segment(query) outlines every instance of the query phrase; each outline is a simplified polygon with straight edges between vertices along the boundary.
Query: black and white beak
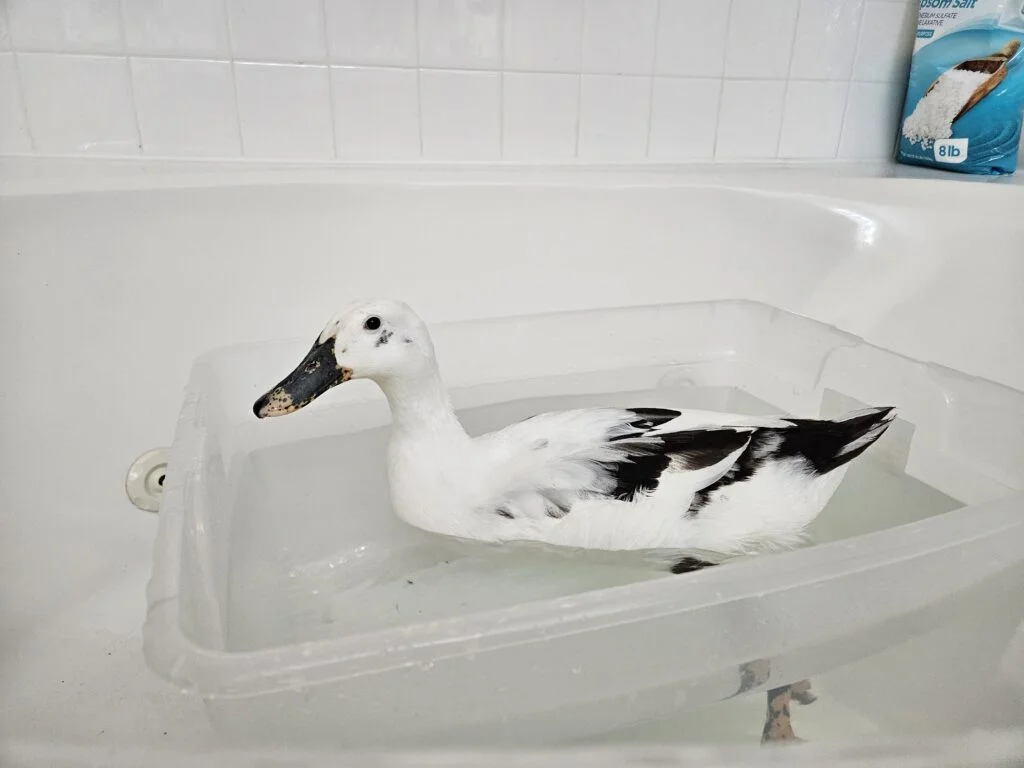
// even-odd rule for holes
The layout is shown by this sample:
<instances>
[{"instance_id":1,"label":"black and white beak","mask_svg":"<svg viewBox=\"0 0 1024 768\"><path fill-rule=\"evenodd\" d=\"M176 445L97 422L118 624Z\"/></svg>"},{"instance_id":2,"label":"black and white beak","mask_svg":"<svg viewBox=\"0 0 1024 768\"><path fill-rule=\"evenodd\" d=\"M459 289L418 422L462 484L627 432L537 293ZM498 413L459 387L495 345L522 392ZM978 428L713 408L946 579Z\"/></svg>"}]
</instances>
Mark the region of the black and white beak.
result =
<instances>
[{"instance_id":1,"label":"black and white beak","mask_svg":"<svg viewBox=\"0 0 1024 768\"><path fill-rule=\"evenodd\" d=\"M338 365L334 350L334 337L332 336L322 341L318 340L302 361L290 374L254 403L253 412L259 419L290 414L302 408L331 388L352 378L352 370Z\"/></svg>"}]
</instances>

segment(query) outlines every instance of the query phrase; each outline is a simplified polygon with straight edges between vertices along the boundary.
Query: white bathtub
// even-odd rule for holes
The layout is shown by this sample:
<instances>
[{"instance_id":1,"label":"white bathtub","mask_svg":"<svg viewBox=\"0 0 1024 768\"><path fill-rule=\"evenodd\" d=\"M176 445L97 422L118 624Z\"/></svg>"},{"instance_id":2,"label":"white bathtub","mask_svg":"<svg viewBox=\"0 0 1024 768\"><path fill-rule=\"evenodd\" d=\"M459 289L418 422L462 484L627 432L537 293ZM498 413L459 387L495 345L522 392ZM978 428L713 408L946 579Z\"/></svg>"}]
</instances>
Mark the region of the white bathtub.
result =
<instances>
[{"instance_id":1,"label":"white bathtub","mask_svg":"<svg viewBox=\"0 0 1024 768\"><path fill-rule=\"evenodd\" d=\"M4 170L0 207L0 350L6 363L0 408L3 622L2 738L34 743L177 748L218 747L198 703L168 689L143 666L139 639L156 519L130 506L122 486L130 461L147 449L169 443L188 369L197 355L222 344L310 335L342 303L357 295L388 294L408 300L430 321L650 303L732 298L759 300L830 323L891 349L1024 390L1024 279L1019 212L1024 206L1024 186L973 182L921 174L892 179L886 173L738 168L684 171L471 169L198 170L127 165L113 175L72 170L55 178L50 167Z\"/></svg>"}]
</instances>

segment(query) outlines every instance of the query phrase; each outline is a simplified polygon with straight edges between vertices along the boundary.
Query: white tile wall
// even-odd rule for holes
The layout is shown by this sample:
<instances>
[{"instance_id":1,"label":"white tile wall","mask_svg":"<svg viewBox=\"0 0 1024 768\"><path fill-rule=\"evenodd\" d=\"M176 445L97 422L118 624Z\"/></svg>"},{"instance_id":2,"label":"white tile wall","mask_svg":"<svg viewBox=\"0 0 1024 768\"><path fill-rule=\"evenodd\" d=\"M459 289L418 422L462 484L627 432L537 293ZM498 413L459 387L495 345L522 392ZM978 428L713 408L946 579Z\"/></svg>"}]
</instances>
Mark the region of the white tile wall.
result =
<instances>
[{"instance_id":1,"label":"white tile wall","mask_svg":"<svg viewBox=\"0 0 1024 768\"><path fill-rule=\"evenodd\" d=\"M895 138L895 130L888 128L898 120L904 94L898 94L885 83L853 82L850 87L838 156L849 159L867 159L887 155L892 149Z\"/></svg>"},{"instance_id":2,"label":"white tile wall","mask_svg":"<svg viewBox=\"0 0 1024 768\"><path fill-rule=\"evenodd\" d=\"M331 60L335 63L411 67L415 67L418 61L417 46L417 17L415 0L324 0Z\"/></svg>"},{"instance_id":3,"label":"white tile wall","mask_svg":"<svg viewBox=\"0 0 1024 768\"><path fill-rule=\"evenodd\" d=\"M792 59L789 73L790 77L802 79L844 81L850 79L864 6L864 0L847 0L841 3L830 0L801 0ZM896 7L911 8L910 4L900 4ZM905 29L901 34L909 34Z\"/></svg>"},{"instance_id":4,"label":"white tile wall","mask_svg":"<svg viewBox=\"0 0 1024 768\"><path fill-rule=\"evenodd\" d=\"M420 102L422 149L424 157L430 159L486 159L501 156L501 75L497 73L444 70L427 70L420 73Z\"/></svg>"},{"instance_id":5,"label":"white tile wall","mask_svg":"<svg viewBox=\"0 0 1024 768\"><path fill-rule=\"evenodd\" d=\"M583 71L587 73L646 75L652 73L655 55L658 4L657 0L633 0L626 2L619 0L586 0L583 29L582 56Z\"/></svg>"},{"instance_id":6,"label":"white tile wall","mask_svg":"<svg viewBox=\"0 0 1024 768\"><path fill-rule=\"evenodd\" d=\"M882 159L891 156L916 21L916 0L0 0L0 154L95 154L324 160L395 159L679 161L786 158Z\"/></svg>"},{"instance_id":7,"label":"white tile wall","mask_svg":"<svg viewBox=\"0 0 1024 768\"><path fill-rule=\"evenodd\" d=\"M331 73L337 157L348 159L389 159L404 160L418 158L421 153L419 87L417 71L411 69L354 67L333 67Z\"/></svg>"},{"instance_id":8,"label":"white tile wall","mask_svg":"<svg viewBox=\"0 0 1024 768\"><path fill-rule=\"evenodd\" d=\"M785 78L788 74L794 44L800 0L733 0L728 30L725 73L728 78Z\"/></svg>"},{"instance_id":9,"label":"white tile wall","mask_svg":"<svg viewBox=\"0 0 1024 768\"><path fill-rule=\"evenodd\" d=\"M15 66L14 55L9 53L0 53L0 153L28 153L32 146L29 137L23 104Z\"/></svg>"},{"instance_id":10,"label":"white tile wall","mask_svg":"<svg viewBox=\"0 0 1024 768\"><path fill-rule=\"evenodd\" d=\"M644 156L646 151L652 84L651 78L629 76L599 75L583 75L581 85L578 154L581 158L597 160L622 160Z\"/></svg>"},{"instance_id":11,"label":"white tile wall","mask_svg":"<svg viewBox=\"0 0 1024 768\"><path fill-rule=\"evenodd\" d=\"M452 0L418 0L419 62L421 66L475 69L496 69L501 67L501 0L465 0L459 3Z\"/></svg>"},{"instance_id":12,"label":"white tile wall","mask_svg":"<svg viewBox=\"0 0 1024 768\"><path fill-rule=\"evenodd\" d=\"M226 58L230 55L230 48L226 12L223 0L123 0L122 7L126 43L129 53L154 55ZM87 6L91 0L67 0Z\"/></svg>"},{"instance_id":13,"label":"white tile wall","mask_svg":"<svg viewBox=\"0 0 1024 768\"><path fill-rule=\"evenodd\" d=\"M783 122L778 154L782 157L816 159L836 157L846 107L849 85L845 82L790 80L786 92Z\"/></svg>"},{"instance_id":14,"label":"white tile wall","mask_svg":"<svg viewBox=\"0 0 1024 768\"><path fill-rule=\"evenodd\" d=\"M515 159L556 159L573 156L576 151L580 87L580 75L508 72L503 75L503 157Z\"/></svg>"},{"instance_id":15,"label":"white tile wall","mask_svg":"<svg viewBox=\"0 0 1024 768\"><path fill-rule=\"evenodd\" d=\"M237 62L234 69L242 147L249 156L267 158L329 159L334 156L334 133L330 94L330 75L327 66L269 64L248 62Z\"/></svg>"},{"instance_id":16,"label":"white tile wall","mask_svg":"<svg viewBox=\"0 0 1024 768\"><path fill-rule=\"evenodd\" d=\"M658 22L656 49L656 74L696 77L719 77L723 76L730 9L730 2L708 2L704 0L661 0Z\"/></svg>"},{"instance_id":17,"label":"white tile wall","mask_svg":"<svg viewBox=\"0 0 1024 768\"><path fill-rule=\"evenodd\" d=\"M910 5L879 0L868 0L865 5L858 49L854 67L854 78L863 81L889 81L902 78L906 75L916 27L916 8Z\"/></svg>"},{"instance_id":18,"label":"white tile wall","mask_svg":"<svg viewBox=\"0 0 1024 768\"><path fill-rule=\"evenodd\" d=\"M726 80L723 84L717 133L716 156L731 159L748 159L775 156L780 136L787 83L781 80Z\"/></svg>"},{"instance_id":19,"label":"white tile wall","mask_svg":"<svg viewBox=\"0 0 1024 768\"><path fill-rule=\"evenodd\" d=\"M699 79L693 78L684 79L657 77L654 81L654 87L648 152L649 157L656 160L671 161L702 159L711 159L714 155L722 81L716 78Z\"/></svg>"},{"instance_id":20,"label":"white tile wall","mask_svg":"<svg viewBox=\"0 0 1024 768\"><path fill-rule=\"evenodd\" d=\"M326 61L327 55L323 0L227 0L228 19L231 45L235 57L241 59L272 60L291 63L318 63Z\"/></svg>"},{"instance_id":21,"label":"white tile wall","mask_svg":"<svg viewBox=\"0 0 1024 768\"><path fill-rule=\"evenodd\" d=\"M504 68L517 71L580 72L581 61L584 0L504 0Z\"/></svg>"},{"instance_id":22,"label":"white tile wall","mask_svg":"<svg viewBox=\"0 0 1024 768\"><path fill-rule=\"evenodd\" d=\"M11 47L6 5L0 5L0 51L8 51Z\"/></svg>"},{"instance_id":23,"label":"white tile wall","mask_svg":"<svg viewBox=\"0 0 1024 768\"><path fill-rule=\"evenodd\" d=\"M143 143L153 154L162 155L237 156L242 152L232 66L230 62L149 58L132 58L131 69L138 120Z\"/></svg>"},{"instance_id":24,"label":"white tile wall","mask_svg":"<svg viewBox=\"0 0 1024 768\"><path fill-rule=\"evenodd\" d=\"M73 56L43 53L22 53L17 55L17 71L20 77L27 118L35 148L42 153L65 154L138 154L140 145L133 107L130 80L126 61L121 57Z\"/></svg>"},{"instance_id":25,"label":"white tile wall","mask_svg":"<svg viewBox=\"0 0 1024 768\"><path fill-rule=\"evenodd\" d=\"M121 26L119 0L92 0L88 3L77 0L6 0L8 21L13 42L18 49L29 51L66 51L98 53L120 53L125 50Z\"/></svg>"}]
</instances>

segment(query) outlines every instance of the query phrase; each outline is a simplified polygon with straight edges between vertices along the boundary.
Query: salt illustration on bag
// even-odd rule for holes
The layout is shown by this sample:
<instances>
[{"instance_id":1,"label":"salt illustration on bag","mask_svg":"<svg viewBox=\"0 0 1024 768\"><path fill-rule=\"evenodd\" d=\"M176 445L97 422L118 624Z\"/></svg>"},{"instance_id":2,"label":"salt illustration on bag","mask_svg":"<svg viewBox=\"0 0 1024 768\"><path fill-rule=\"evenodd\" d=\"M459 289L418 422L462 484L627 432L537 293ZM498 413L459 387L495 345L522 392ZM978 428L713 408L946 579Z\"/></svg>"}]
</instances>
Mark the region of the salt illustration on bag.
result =
<instances>
[{"instance_id":1,"label":"salt illustration on bag","mask_svg":"<svg viewBox=\"0 0 1024 768\"><path fill-rule=\"evenodd\" d=\"M1019 55L1024 39L1024 0L920 0L917 32L897 152L899 162L979 174L1009 174L1016 170L1024 102L1024 72L1019 65L1024 57Z\"/></svg>"}]
</instances>

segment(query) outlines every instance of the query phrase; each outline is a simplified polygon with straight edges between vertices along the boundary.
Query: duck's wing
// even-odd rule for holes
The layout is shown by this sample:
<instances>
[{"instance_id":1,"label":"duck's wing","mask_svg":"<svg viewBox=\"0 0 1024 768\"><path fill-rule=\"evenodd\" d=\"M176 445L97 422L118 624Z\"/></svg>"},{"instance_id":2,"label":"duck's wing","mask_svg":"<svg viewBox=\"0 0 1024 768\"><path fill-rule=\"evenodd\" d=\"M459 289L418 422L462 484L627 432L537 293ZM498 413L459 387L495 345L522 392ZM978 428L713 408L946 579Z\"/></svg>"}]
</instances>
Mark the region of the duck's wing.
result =
<instances>
[{"instance_id":1,"label":"duck's wing","mask_svg":"<svg viewBox=\"0 0 1024 768\"><path fill-rule=\"evenodd\" d=\"M743 453L757 427L753 425L710 426L707 421L713 414L686 413L664 409L583 409L538 415L477 440L489 459L484 486L488 491L481 505L494 505L500 515L562 517L581 498L633 499L637 494L652 492L670 469L676 485L683 476L692 495L725 476ZM675 424L689 427L694 420L706 425L684 429L674 429Z\"/></svg>"},{"instance_id":2,"label":"duck's wing","mask_svg":"<svg viewBox=\"0 0 1024 768\"><path fill-rule=\"evenodd\" d=\"M777 418L764 419L704 412L684 412L665 409L584 409L539 415L478 439L490 459L480 506L491 508L504 517L563 517L580 499L603 499L629 501L654 494L660 486L676 500L682 514L706 506L724 487L751 479L764 465L790 460L809 477L825 474L855 458L884 432L894 415L889 407L855 413L836 421Z\"/></svg>"}]
</instances>

